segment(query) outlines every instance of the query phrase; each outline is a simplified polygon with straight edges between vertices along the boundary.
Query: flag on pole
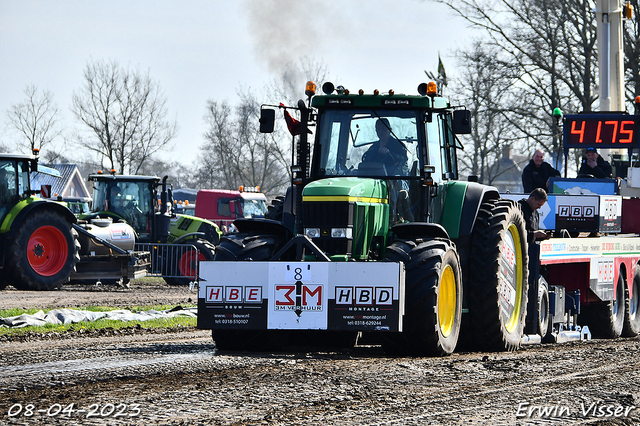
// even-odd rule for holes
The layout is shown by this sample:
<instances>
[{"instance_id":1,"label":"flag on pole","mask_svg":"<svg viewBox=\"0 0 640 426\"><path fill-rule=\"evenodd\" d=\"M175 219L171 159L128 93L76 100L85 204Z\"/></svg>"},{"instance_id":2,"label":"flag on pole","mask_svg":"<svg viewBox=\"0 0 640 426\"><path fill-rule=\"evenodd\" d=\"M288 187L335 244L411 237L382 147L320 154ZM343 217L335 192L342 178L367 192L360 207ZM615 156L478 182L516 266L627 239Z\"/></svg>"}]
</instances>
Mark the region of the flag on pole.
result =
<instances>
[{"instance_id":1,"label":"flag on pole","mask_svg":"<svg viewBox=\"0 0 640 426\"><path fill-rule=\"evenodd\" d=\"M290 114L284 104L280 103L280 107L284 109L284 116L288 129L293 136L300 135L301 131L301 123L293 117ZM308 133L312 133L308 128L307 131Z\"/></svg>"},{"instance_id":2,"label":"flag on pole","mask_svg":"<svg viewBox=\"0 0 640 426\"><path fill-rule=\"evenodd\" d=\"M438 61L439 59L438 66L438 78L441 80L443 85L446 86L448 85L445 69L441 59L440 54L438 54Z\"/></svg>"}]
</instances>

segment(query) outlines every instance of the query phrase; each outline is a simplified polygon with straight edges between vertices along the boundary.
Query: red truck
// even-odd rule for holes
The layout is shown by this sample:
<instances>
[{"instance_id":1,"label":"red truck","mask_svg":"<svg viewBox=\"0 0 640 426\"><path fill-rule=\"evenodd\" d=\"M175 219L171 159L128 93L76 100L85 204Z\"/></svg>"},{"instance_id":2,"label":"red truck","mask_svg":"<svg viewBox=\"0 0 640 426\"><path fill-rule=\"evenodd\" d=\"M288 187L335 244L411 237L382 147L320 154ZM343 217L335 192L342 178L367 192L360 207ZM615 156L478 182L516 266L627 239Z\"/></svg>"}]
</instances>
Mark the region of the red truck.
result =
<instances>
[{"instance_id":1,"label":"red truck","mask_svg":"<svg viewBox=\"0 0 640 426\"><path fill-rule=\"evenodd\" d=\"M213 221L221 227L228 227L236 218L247 217L264 217L267 211L266 198L264 194L259 192L259 187L245 187L241 186L238 191L230 190L209 189L199 190L197 194L196 201L195 215Z\"/></svg>"}]
</instances>

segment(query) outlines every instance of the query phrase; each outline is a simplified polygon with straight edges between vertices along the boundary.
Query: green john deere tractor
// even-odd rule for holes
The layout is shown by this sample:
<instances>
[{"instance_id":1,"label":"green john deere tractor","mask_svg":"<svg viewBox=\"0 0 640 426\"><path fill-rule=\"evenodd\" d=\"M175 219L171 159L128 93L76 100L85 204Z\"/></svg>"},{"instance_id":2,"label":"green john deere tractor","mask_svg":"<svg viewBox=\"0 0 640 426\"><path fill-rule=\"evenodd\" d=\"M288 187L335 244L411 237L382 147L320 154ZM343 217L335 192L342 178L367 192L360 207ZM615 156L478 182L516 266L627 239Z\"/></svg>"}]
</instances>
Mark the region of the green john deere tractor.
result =
<instances>
[{"instance_id":1,"label":"green john deere tractor","mask_svg":"<svg viewBox=\"0 0 640 426\"><path fill-rule=\"evenodd\" d=\"M327 82L323 86L324 95L315 95L315 83L307 83L308 102L298 101L299 123L285 109L285 117L294 136L295 162L292 168L292 185L286 196L274 200L266 219L238 219L234 223L239 233L223 237L213 262L204 262L208 282L200 287L198 328L212 329L214 341L222 349L281 347L311 335L311 341L352 343L356 335L374 335L390 353L441 355L453 353L461 334L469 336L477 348L488 350L511 350L520 346L527 306L527 245L524 219L517 203L500 198L497 188L458 180L457 151L463 148L456 135L471 132L470 113L438 95L435 83L419 85L418 95L350 93ZM276 106L262 107L261 132L273 131ZM307 141L313 135L313 146Z\"/></svg>"},{"instance_id":2,"label":"green john deere tractor","mask_svg":"<svg viewBox=\"0 0 640 426\"><path fill-rule=\"evenodd\" d=\"M199 261L214 259L215 247L220 241L221 232L216 224L204 219L186 215L174 214L172 210L173 202L170 188L166 182L167 178L161 179L155 176L119 175L98 173L89 176L89 181L94 182L92 212L79 218L89 220L96 217L112 219L116 222L127 222L136 232L136 251L151 251L152 260L149 273L162 275L169 284L182 285L197 279L197 265Z\"/></svg>"}]
</instances>

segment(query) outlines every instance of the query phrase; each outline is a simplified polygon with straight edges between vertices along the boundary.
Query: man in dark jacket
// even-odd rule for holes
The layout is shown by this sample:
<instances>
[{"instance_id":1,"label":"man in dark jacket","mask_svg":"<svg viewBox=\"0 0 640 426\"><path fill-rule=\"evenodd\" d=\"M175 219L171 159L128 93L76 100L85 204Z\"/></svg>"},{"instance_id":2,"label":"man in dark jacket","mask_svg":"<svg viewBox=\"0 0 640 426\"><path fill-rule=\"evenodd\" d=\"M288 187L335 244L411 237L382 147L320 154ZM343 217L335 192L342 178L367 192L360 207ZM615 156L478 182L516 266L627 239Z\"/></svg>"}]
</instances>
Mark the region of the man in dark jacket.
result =
<instances>
[{"instance_id":1,"label":"man in dark jacket","mask_svg":"<svg viewBox=\"0 0 640 426\"><path fill-rule=\"evenodd\" d=\"M527 242L530 244L538 240L548 239L549 235L545 231L539 230L539 213L537 210L541 208L546 202L548 198L544 189L536 188L530 194L528 198L524 198L518 201L524 217L527 234Z\"/></svg>"},{"instance_id":2,"label":"man in dark jacket","mask_svg":"<svg viewBox=\"0 0 640 426\"><path fill-rule=\"evenodd\" d=\"M548 185L548 181L550 177L560 177L560 172L554 168L548 163L544 162L544 152L540 150L536 150L533 155L528 165L524 169L522 175L522 180L525 193L530 193L536 188L541 188L547 191L549 190Z\"/></svg>"},{"instance_id":3,"label":"man in dark jacket","mask_svg":"<svg viewBox=\"0 0 640 426\"><path fill-rule=\"evenodd\" d=\"M538 333L538 322L533 319L538 318L538 304L530 301L537 301L538 293L538 281L540 266L540 247L537 241L549 239L551 234L539 229L539 214L538 210L546 203L548 197L543 188L536 188L530 193L529 197L518 201L524 216L527 235L529 262L528 266L529 272L529 286L528 297L530 302L527 307L527 320L526 325L528 333Z\"/></svg>"},{"instance_id":4,"label":"man in dark jacket","mask_svg":"<svg viewBox=\"0 0 640 426\"><path fill-rule=\"evenodd\" d=\"M598 154L595 148L591 147L586 150L586 160L581 166L579 170L578 175L586 174L587 175L591 175L597 178L610 178L612 175L612 169L611 165Z\"/></svg>"}]
</instances>

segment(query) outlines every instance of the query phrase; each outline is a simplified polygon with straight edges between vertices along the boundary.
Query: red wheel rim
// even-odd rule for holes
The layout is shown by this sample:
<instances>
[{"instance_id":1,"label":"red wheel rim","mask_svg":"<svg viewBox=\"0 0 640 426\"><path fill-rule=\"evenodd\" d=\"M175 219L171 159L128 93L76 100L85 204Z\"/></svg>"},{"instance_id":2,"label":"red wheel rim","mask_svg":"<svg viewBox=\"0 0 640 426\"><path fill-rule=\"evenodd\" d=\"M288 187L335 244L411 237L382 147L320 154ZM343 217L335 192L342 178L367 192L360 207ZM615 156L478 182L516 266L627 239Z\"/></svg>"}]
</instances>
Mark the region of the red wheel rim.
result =
<instances>
[{"instance_id":1,"label":"red wheel rim","mask_svg":"<svg viewBox=\"0 0 640 426\"><path fill-rule=\"evenodd\" d=\"M42 226L35 231L31 236L28 242L28 248L27 252L28 262L35 272L42 276L53 276L63 269L69 256L67 244L64 234L58 228L51 226Z\"/></svg>"},{"instance_id":2,"label":"red wheel rim","mask_svg":"<svg viewBox=\"0 0 640 426\"><path fill-rule=\"evenodd\" d=\"M198 252L197 258L195 254L197 252L194 250L190 250L181 256L178 267L181 274L184 277L195 279L196 278L197 262L206 260L204 255L200 252Z\"/></svg>"}]
</instances>

